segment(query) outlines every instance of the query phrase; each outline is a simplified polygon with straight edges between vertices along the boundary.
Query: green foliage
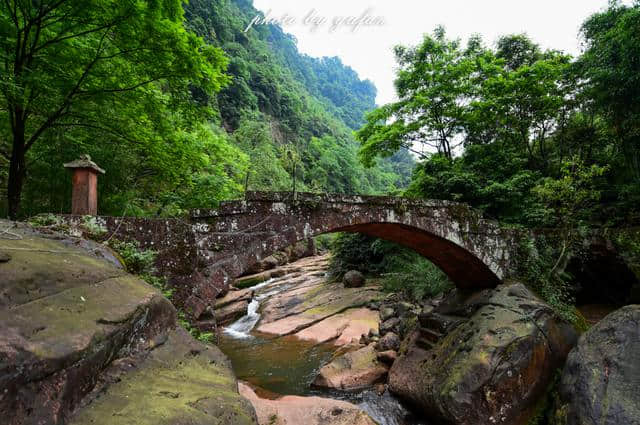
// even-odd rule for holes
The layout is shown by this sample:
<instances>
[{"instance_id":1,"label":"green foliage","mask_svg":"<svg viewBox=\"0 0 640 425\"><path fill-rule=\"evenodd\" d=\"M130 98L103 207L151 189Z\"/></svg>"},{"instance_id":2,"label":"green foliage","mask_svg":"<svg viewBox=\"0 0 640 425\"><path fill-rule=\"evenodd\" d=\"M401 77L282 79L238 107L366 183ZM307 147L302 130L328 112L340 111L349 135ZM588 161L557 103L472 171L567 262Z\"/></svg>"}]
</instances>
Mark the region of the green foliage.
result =
<instances>
[{"instance_id":1,"label":"green foliage","mask_svg":"<svg viewBox=\"0 0 640 425\"><path fill-rule=\"evenodd\" d=\"M447 38L443 28L438 28L415 47L397 46L396 53L399 67L396 82L399 101L380 107L367 115L367 124L355 134L361 143L360 155L365 164L372 164L376 157L387 157L401 149L416 151L422 160L415 170L406 195L410 196L461 201L483 210L486 215L503 221L531 226L563 226L581 223L612 225L639 222L640 182L638 175L640 129L638 63L633 60L640 48L640 34L637 23L640 11L640 5L624 6L612 1L608 10L594 15L585 22L583 30L587 51L574 62L570 56L554 50L544 51L524 34L500 37L495 49L486 48L479 37L472 37L466 46Z\"/></svg>"},{"instance_id":2,"label":"green foliage","mask_svg":"<svg viewBox=\"0 0 640 425\"><path fill-rule=\"evenodd\" d=\"M639 280L640 278L640 228L633 228L629 229L623 229L617 232L613 235L612 239L616 247L616 250L621 254L625 261Z\"/></svg>"},{"instance_id":3,"label":"green foliage","mask_svg":"<svg viewBox=\"0 0 640 425\"><path fill-rule=\"evenodd\" d=\"M538 185L532 188L533 194L538 197L541 202L545 207L545 223L563 229L568 232L580 225L580 216L586 209L590 208L600 200L601 192L597 189L596 180L604 175L609 167L594 165L587 167L578 157L563 162L560 176L556 178L546 177L540 180Z\"/></svg>"},{"instance_id":4,"label":"green foliage","mask_svg":"<svg viewBox=\"0 0 640 425\"><path fill-rule=\"evenodd\" d=\"M102 146L117 142L141 149L151 157L159 153L166 153L165 138L179 137L180 131L190 131L194 123L211 114L209 108L198 105L187 95L190 87L196 86L204 92L213 92L220 89L229 79L223 74L227 61L220 49L208 45L183 27L183 11L180 1L149 2L141 0L51 1L45 0L36 3L22 0L11 0L0 4L0 53L6 60L0 61L0 110L7 111L0 124L2 151L11 162L7 179L9 212L14 218L17 214L28 163L48 151L55 150L66 143L95 145L98 140ZM110 155L118 151L111 146Z\"/></svg>"},{"instance_id":5,"label":"green foliage","mask_svg":"<svg viewBox=\"0 0 640 425\"><path fill-rule=\"evenodd\" d=\"M562 253L556 240L547 238L543 235L539 235L533 240L523 240L518 248L518 275L530 287L563 318L578 328L583 327L581 318L573 303L573 299L569 282L570 276L563 272L562 268L558 267L560 258L566 258L567 246Z\"/></svg>"},{"instance_id":6,"label":"green foliage","mask_svg":"<svg viewBox=\"0 0 640 425\"><path fill-rule=\"evenodd\" d=\"M389 265L389 272L383 274L382 286L384 290L388 292L403 293L409 298L418 301L428 297L432 297L452 289L454 285L442 271L432 263L412 251L406 250L401 255L392 255L388 261Z\"/></svg>"},{"instance_id":7,"label":"green foliage","mask_svg":"<svg viewBox=\"0 0 640 425\"><path fill-rule=\"evenodd\" d=\"M144 250L140 249L139 244L135 241L126 242L115 239L111 239L109 242L109 246L117 252L124 262L127 270L130 273L138 275L146 275L155 272L154 263L158 252L151 250Z\"/></svg>"},{"instance_id":8,"label":"green foliage","mask_svg":"<svg viewBox=\"0 0 640 425\"><path fill-rule=\"evenodd\" d=\"M586 50L576 63L576 71L585 79L584 96L593 101L592 106L607 122L612 134L617 140L617 145L625 167L620 173L636 185L640 185L640 105L638 101L640 96L640 28L637 24L640 20L640 5L636 1L633 6L622 5L620 1L612 1L606 11L593 15L583 24L582 34L586 43Z\"/></svg>"},{"instance_id":9,"label":"green foliage","mask_svg":"<svg viewBox=\"0 0 640 425\"><path fill-rule=\"evenodd\" d=\"M104 224L100 223L96 217L92 216L82 216L82 222L80 226L84 231L89 238L93 239L97 239L101 237L107 233L107 229Z\"/></svg>"},{"instance_id":10,"label":"green foliage","mask_svg":"<svg viewBox=\"0 0 640 425\"><path fill-rule=\"evenodd\" d=\"M363 114L375 106L375 88L336 58L315 59L299 53L293 38L276 26L259 26L245 33L245 27L258 12L249 2L218 0L193 0L184 4L172 0L156 4L141 0L80 2L67 0L46 19L67 14L72 21L76 15L83 27L116 22L103 41L101 29L59 41L40 50L21 80L4 68L0 82L0 112L30 103L25 135L38 134L38 141L26 150L22 188L22 215L29 216L45 211L67 212L71 203L70 177L61 165L87 152L108 173L99 179L99 210L104 215L177 216L194 207L215 207L220 200L240 197L244 190L292 190L294 169L298 190L370 194L395 192L407 185L414 162L410 156L398 156L381 162L377 168L365 169L357 160L357 145L350 131L361 125ZM9 189L9 157L13 148L9 114L0 117L0 192ZM0 43L4 56L14 56L16 31L9 2L0 4L1 29L8 38ZM47 27L43 35L66 34L74 28L60 21ZM26 21L32 18L39 4L16 0ZM73 92L76 82L82 82L67 106L66 95ZM0 212L8 211L8 203L0 201ZM89 65L90 73L83 79L83 69ZM57 107L65 106L57 117ZM92 65L95 54L101 58ZM46 0L43 5L58 3Z\"/></svg>"},{"instance_id":11,"label":"green foliage","mask_svg":"<svg viewBox=\"0 0 640 425\"><path fill-rule=\"evenodd\" d=\"M60 224L61 222L60 218L53 214L50 213L46 214L42 214L35 216L29 218L28 223L35 227L43 227L56 226Z\"/></svg>"},{"instance_id":12,"label":"green foliage","mask_svg":"<svg viewBox=\"0 0 640 425\"><path fill-rule=\"evenodd\" d=\"M215 343L215 335L210 332L204 332L193 326L189 320L186 317L185 313L181 311L178 311L178 324L190 333L192 337L204 343Z\"/></svg>"},{"instance_id":13,"label":"green foliage","mask_svg":"<svg viewBox=\"0 0 640 425\"><path fill-rule=\"evenodd\" d=\"M339 234L335 233L329 234L322 234L317 236L313 238L316 247L318 251L323 252L331 250L334 244L335 240Z\"/></svg>"},{"instance_id":14,"label":"green foliage","mask_svg":"<svg viewBox=\"0 0 640 425\"><path fill-rule=\"evenodd\" d=\"M329 268L330 274L338 279L350 270L356 270L371 276L380 276L382 280L382 286L385 291L403 293L409 298L419 301L426 297L433 296L450 289L453 285L444 273L433 264L413 251L396 244L379 239L360 234L341 233L335 238L332 245L332 255Z\"/></svg>"},{"instance_id":15,"label":"green foliage","mask_svg":"<svg viewBox=\"0 0 640 425\"><path fill-rule=\"evenodd\" d=\"M389 157L402 147L413 151L415 143L421 143L450 158L453 156L454 140L462 131L465 106L471 93L471 75L477 71L476 62L480 54L475 47L475 39L471 40L467 50L461 49L459 41L446 40L445 30L441 27L436 29L433 36L426 35L422 43L415 48L395 47L395 53L399 68L395 84L399 101L382 107L367 115L367 124L355 134L362 144L361 155L365 164L371 165L375 156Z\"/></svg>"}]
</instances>

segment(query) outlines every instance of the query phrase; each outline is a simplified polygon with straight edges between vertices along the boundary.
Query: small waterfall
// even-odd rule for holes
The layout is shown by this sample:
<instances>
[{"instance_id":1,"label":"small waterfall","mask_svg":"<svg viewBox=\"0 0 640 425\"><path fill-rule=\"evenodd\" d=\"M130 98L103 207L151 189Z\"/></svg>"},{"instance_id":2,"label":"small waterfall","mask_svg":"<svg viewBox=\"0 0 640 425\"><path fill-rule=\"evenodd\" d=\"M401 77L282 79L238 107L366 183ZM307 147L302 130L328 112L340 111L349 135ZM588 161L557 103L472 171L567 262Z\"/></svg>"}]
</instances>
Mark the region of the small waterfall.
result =
<instances>
[{"instance_id":1,"label":"small waterfall","mask_svg":"<svg viewBox=\"0 0 640 425\"><path fill-rule=\"evenodd\" d=\"M291 285L279 285L273 289L259 293L260 290L273 284L279 279L272 278L264 282L253 287L254 293L253 298L248 306L247 314L236 321L224 329L224 333L234 338L241 339L245 339L254 337L250 333L260 319L260 315L258 312L261 301L269 297L279 293L291 287Z\"/></svg>"}]
</instances>

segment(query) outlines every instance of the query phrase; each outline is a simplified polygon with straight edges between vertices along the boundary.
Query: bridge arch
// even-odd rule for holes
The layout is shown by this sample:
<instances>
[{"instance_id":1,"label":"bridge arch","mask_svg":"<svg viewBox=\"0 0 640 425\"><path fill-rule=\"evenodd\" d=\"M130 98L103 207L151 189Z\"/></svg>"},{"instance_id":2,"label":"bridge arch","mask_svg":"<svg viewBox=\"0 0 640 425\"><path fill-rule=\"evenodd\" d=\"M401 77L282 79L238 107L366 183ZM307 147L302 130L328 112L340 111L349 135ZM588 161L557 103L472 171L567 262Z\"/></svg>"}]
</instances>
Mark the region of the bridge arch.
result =
<instances>
[{"instance_id":1,"label":"bridge arch","mask_svg":"<svg viewBox=\"0 0 640 425\"><path fill-rule=\"evenodd\" d=\"M212 292L207 286L214 285L221 291L260 260L299 241L324 233L343 232L361 233L391 241L412 249L431 261L443 270L458 287L469 288L494 287L509 274L512 262L509 253L513 252L514 234L493 222L482 219L479 213L465 205L446 201L416 200L388 197L300 194L294 200L291 193L269 193L251 192L245 200L225 202L216 210L194 210L191 218L197 244L197 254L208 282L201 288L194 287L190 298L210 299Z\"/></svg>"},{"instance_id":2,"label":"bridge arch","mask_svg":"<svg viewBox=\"0 0 640 425\"><path fill-rule=\"evenodd\" d=\"M244 200L223 202L218 208L193 210L190 219L150 219L127 217L99 217L98 221L108 229L109 237L124 240L137 240L141 248L157 251L156 268L167 277L174 290L172 301L198 320L233 281L260 260L299 241L324 233L355 232L386 239L414 250L441 268L459 288L491 288L513 273L515 259L510 256L522 235L483 218L478 212L463 204L437 200L413 200L393 197L299 194L294 199L291 193L249 192ZM83 221L81 216L62 217L76 226Z\"/></svg>"}]
</instances>

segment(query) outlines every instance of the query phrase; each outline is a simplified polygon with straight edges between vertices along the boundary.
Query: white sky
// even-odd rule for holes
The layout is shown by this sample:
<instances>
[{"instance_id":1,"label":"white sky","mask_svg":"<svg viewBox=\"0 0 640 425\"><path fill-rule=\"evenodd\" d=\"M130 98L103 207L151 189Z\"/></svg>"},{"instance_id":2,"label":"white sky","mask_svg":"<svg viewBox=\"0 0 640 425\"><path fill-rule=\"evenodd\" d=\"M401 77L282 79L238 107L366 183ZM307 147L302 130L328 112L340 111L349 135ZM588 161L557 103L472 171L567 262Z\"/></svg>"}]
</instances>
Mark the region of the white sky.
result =
<instances>
[{"instance_id":1,"label":"white sky","mask_svg":"<svg viewBox=\"0 0 640 425\"><path fill-rule=\"evenodd\" d=\"M297 38L299 51L316 57L327 56L339 56L345 64L350 66L363 78L370 79L378 89L377 104L385 104L396 98L393 85L395 64L392 48L397 44L414 45L419 43L424 33L431 33L439 23L446 27L449 37L466 40L471 34L480 33L486 43L493 45L500 35L525 32L544 48L553 48L575 54L580 53L579 28L586 17L606 7L606 0L413 0L254 0L255 7L265 12L271 10L271 17L280 18L285 14L296 21L283 24L283 29ZM360 17L368 10L372 18L383 17L384 25L362 25L355 31L343 25L331 32L333 20L351 16ZM316 17L325 17L327 21L313 32L309 23L303 21L313 9Z\"/></svg>"}]
</instances>

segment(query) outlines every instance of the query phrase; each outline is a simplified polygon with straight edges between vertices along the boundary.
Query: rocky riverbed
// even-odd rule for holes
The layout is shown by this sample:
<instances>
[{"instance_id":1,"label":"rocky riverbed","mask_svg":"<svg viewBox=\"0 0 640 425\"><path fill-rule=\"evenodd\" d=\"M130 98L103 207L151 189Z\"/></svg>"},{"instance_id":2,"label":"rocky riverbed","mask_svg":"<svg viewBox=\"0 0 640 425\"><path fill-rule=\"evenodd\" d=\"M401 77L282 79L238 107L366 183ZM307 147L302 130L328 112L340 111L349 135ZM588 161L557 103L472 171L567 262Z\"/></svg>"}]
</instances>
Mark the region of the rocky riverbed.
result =
<instances>
[{"instance_id":1,"label":"rocky riverbed","mask_svg":"<svg viewBox=\"0 0 640 425\"><path fill-rule=\"evenodd\" d=\"M313 256L270 271L270 279L253 288L230 292L221 302L223 310L228 300L241 299L248 314L226 327L220 346L230 356L238 378L247 382L240 391L256 408L260 423L342 424L347 422L367 424L370 419L381 424L445 423L450 424L526 424L534 418L549 417L552 407L547 404L549 388L578 339L576 331L522 284L515 282L480 291L454 291L419 304L408 302L395 294L383 294L376 285L355 274L347 275L343 283L326 279L327 256ZM583 347L573 357L563 376L563 386L577 375L576 358L588 349ZM575 421L570 412L581 409L569 403L562 405L556 400L561 409L556 416ZM611 415L628 419L636 410L633 396L624 409ZM419 413L413 414L398 401L399 397ZM584 396L568 392L575 399ZM256 278L248 275L243 281Z\"/></svg>"},{"instance_id":2,"label":"rocky riverbed","mask_svg":"<svg viewBox=\"0 0 640 425\"><path fill-rule=\"evenodd\" d=\"M380 324L379 304L385 296L374 283L348 288L341 282L330 281L326 276L328 255L305 258L270 271L274 277L253 287L229 292L218 305L220 309L238 308L246 314L225 327L220 337L219 346L230 358L238 378L247 382L241 388L241 393L249 399L256 409L260 423L340 424L344 423L365 424L373 423L397 425L418 423L402 405L386 391L385 382L390 365L378 359L374 343L363 344L363 336L378 335ZM256 276L246 276L239 281L256 280Z\"/></svg>"}]
</instances>

